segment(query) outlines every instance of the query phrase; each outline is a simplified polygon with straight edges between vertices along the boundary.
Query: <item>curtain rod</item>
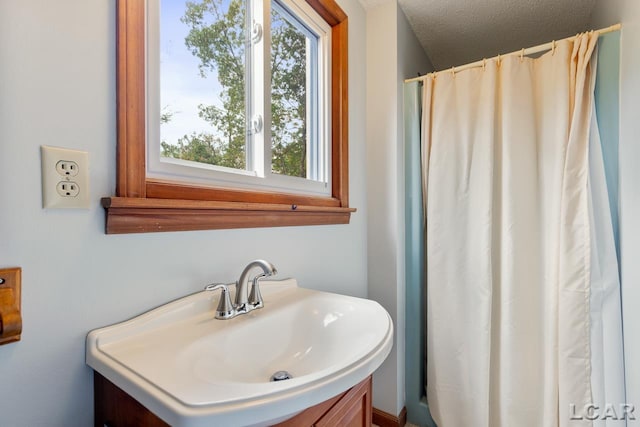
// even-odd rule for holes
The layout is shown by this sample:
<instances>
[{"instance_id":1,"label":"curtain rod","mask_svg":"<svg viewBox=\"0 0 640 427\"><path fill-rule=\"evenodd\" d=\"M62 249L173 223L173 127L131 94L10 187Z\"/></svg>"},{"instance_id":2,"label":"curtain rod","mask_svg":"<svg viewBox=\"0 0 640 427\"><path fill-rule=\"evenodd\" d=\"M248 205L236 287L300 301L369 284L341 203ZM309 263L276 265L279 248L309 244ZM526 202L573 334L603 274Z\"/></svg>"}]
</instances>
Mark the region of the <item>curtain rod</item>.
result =
<instances>
[{"instance_id":1,"label":"curtain rod","mask_svg":"<svg viewBox=\"0 0 640 427\"><path fill-rule=\"evenodd\" d=\"M442 72L456 72L471 68L483 66L488 59L484 59L478 61L455 67L435 72L428 73L422 76L403 80L406 83L425 80L430 75L436 75ZM553 49L557 41L553 41L551 42L528 48L497 56L490 58L491 59L513 55L520 55L525 56ZM622 26L619 23L608 27L593 31L600 35L620 30ZM572 40L579 36L579 33L578 35L565 38L559 41Z\"/></svg>"}]
</instances>

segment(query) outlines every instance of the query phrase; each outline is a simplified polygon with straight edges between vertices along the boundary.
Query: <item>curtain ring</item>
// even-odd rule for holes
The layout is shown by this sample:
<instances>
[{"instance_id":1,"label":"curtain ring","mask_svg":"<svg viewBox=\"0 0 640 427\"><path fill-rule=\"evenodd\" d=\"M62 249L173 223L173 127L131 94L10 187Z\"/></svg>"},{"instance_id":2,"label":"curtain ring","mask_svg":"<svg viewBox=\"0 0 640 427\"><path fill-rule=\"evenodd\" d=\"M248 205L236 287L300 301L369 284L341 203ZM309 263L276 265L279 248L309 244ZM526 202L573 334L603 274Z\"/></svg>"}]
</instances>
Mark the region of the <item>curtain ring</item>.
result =
<instances>
[{"instance_id":1,"label":"curtain ring","mask_svg":"<svg viewBox=\"0 0 640 427\"><path fill-rule=\"evenodd\" d=\"M498 54L497 59L497 65L500 66L501 66L501 56L502 55Z\"/></svg>"},{"instance_id":2,"label":"curtain ring","mask_svg":"<svg viewBox=\"0 0 640 427\"><path fill-rule=\"evenodd\" d=\"M523 47L520 54L520 62L523 62L525 50Z\"/></svg>"},{"instance_id":3,"label":"curtain ring","mask_svg":"<svg viewBox=\"0 0 640 427\"><path fill-rule=\"evenodd\" d=\"M455 71L455 66L452 66L451 71L453 77L455 77L456 69Z\"/></svg>"},{"instance_id":4,"label":"curtain ring","mask_svg":"<svg viewBox=\"0 0 640 427\"><path fill-rule=\"evenodd\" d=\"M483 58L482 68L484 72L486 68L486 58Z\"/></svg>"},{"instance_id":5,"label":"curtain ring","mask_svg":"<svg viewBox=\"0 0 640 427\"><path fill-rule=\"evenodd\" d=\"M556 54L555 53L556 47L556 42L554 39L552 42L552 47L551 52L552 50L552 55Z\"/></svg>"}]
</instances>

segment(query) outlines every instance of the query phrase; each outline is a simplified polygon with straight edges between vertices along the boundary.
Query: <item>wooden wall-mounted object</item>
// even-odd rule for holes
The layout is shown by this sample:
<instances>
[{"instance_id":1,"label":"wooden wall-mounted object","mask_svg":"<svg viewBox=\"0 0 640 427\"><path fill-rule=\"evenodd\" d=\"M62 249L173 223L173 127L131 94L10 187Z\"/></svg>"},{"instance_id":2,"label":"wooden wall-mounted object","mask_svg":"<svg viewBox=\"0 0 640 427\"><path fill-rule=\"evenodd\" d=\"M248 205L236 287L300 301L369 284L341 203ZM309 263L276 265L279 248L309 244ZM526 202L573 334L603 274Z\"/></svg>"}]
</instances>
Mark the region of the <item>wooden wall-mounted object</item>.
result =
<instances>
[{"instance_id":1,"label":"wooden wall-mounted object","mask_svg":"<svg viewBox=\"0 0 640 427\"><path fill-rule=\"evenodd\" d=\"M10 268L6 269L0 269L0 345L6 344L20 340L22 329L21 306L21 268Z\"/></svg>"}]
</instances>

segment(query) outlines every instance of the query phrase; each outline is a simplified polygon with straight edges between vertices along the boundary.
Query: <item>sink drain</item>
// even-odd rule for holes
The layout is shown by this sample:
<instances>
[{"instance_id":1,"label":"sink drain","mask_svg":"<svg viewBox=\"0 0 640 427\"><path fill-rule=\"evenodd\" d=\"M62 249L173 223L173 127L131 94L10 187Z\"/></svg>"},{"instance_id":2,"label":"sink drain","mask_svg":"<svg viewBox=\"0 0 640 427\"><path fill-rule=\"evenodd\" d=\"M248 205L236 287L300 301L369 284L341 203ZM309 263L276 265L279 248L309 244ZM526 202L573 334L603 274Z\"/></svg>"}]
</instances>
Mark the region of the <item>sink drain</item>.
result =
<instances>
[{"instance_id":1,"label":"sink drain","mask_svg":"<svg viewBox=\"0 0 640 427\"><path fill-rule=\"evenodd\" d=\"M277 371L271 376L270 381L273 382L288 380L294 377L289 372L285 371Z\"/></svg>"}]
</instances>

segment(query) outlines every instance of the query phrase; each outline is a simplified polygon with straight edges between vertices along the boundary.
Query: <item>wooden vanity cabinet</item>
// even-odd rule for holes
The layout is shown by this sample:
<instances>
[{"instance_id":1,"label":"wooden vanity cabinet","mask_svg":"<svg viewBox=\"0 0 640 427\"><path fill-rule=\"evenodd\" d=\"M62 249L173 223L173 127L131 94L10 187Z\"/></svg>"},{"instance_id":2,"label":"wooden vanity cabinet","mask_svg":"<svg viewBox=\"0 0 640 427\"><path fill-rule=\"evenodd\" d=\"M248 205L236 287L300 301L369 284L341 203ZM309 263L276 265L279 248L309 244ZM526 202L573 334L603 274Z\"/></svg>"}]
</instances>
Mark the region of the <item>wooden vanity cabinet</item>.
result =
<instances>
[{"instance_id":1,"label":"wooden vanity cabinet","mask_svg":"<svg viewBox=\"0 0 640 427\"><path fill-rule=\"evenodd\" d=\"M94 427L171 427L121 389L112 383L96 371L94 371Z\"/></svg>"},{"instance_id":2,"label":"wooden vanity cabinet","mask_svg":"<svg viewBox=\"0 0 640 427\"><path fill-rule=\"evenodd\" d=\"M276 427L369 427L372 423L372 381L370 376L363 381L345 392L326 401L307 409L290 419L276 425ZM126 393L94 370L95 427L165 427L170 426Z\"/></svg>"},{"instance_id":3,"label":"wooden vanity cabinet","mask_svg":"<svg viewBox=\"0 0 640 427\"><path fill-rule=\"evenodd\" d=\"M290 419L276 425L276 427L302 427L306 426L329 427L369 427L372 423L372 384L371 375L365 380L343 393L331 399L307 409Z\"/></svg>"}]
</instances>

